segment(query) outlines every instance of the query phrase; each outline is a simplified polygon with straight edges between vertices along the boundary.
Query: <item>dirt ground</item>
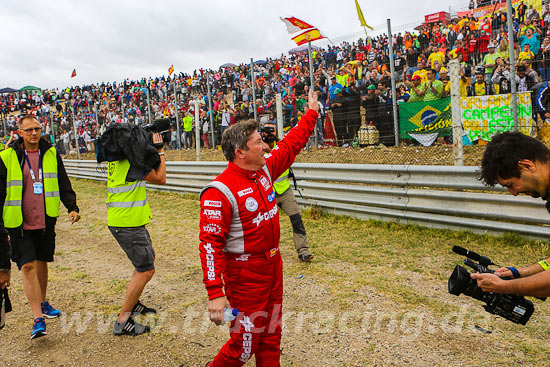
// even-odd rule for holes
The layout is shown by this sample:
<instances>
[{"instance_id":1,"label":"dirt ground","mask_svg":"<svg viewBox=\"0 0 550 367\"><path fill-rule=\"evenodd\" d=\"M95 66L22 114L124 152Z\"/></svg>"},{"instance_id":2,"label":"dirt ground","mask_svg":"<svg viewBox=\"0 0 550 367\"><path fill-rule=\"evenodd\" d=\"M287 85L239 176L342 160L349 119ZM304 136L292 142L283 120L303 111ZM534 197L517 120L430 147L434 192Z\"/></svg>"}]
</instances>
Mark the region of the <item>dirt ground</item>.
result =
<instances>
[{"instance_id":1,"label":"dirt ground","mask_svg":"<svg viewBox=\"0 0 550 367\"><path fill-rule=\"evenodd\" d=\"M281 216L282 234L281 249L285 265L284 326L281 362L283 366L514 366L547 365L549 305L536 300L535 314L526 326L516 325L484 312L481 304L463 296L457 297L447 294L447 279L452 270L462 259L449 251L453 244L461 245L514 265L527 265L547 254L548 246L515 238L501 238L375 222L367 222L312 212L305 212L305 223L315 260L310 264L299 263L295 255L288 218ZM53 305L64 312L63 318L47 321L48 336L30 341L32 317L22 289L20 272L14 269L11 290L14 311L9 314L6 328L1 331L0 366L202 366L214 356L228 336L227 327L218 327L208 321L206 313L207 300L198 255L198 201L196 196L150 192L149 197L154 218L148 227L157 253L156 274L141 298L143 303L158 309L159 315L143 320L152 327L152 333L137 337L114 337L112 327L133 268L106 227L105 184L73 179L83 220L71 226L65 216L58 219L55 263L51 264L48 297ZM493 332L489 334L474 329L476 325Z\"/></svg>"}]
</instances>

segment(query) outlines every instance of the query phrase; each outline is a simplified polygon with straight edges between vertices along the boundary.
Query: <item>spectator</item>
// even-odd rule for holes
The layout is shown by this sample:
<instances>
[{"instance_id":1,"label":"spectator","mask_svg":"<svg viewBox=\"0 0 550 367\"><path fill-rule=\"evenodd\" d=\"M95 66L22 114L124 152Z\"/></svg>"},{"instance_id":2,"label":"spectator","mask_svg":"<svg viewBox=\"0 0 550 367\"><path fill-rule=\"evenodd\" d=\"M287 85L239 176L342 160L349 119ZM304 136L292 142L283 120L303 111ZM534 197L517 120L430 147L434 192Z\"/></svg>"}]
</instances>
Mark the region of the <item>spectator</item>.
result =
<instances>
[{"instance_id":1,"label":"spectator","mask_svg":"<svg viewBox=\"0 0 550 367\"><path fill-rule=\"evenodd\" d=\"M476 79L475 83L468 88L468 96L479 96L494 95L494 90L491 84L485 81L485 73L483 68L477 68L475 74L475 79Z\"/></svg>"},{"instance_id":2,"label":"spectator","mask_svg":"<svg viewBox=\"0 0 550 367\"><path fill-rule=\"evenodd\" d=\"M424 100L424 96L426 92L424 88L426 87L422 84L421 77L418 75L416 75L412 77L412 81L409 85L409 91L410 97L408 101L409 102L420 102Z\"/></svg>"}]
</instances>

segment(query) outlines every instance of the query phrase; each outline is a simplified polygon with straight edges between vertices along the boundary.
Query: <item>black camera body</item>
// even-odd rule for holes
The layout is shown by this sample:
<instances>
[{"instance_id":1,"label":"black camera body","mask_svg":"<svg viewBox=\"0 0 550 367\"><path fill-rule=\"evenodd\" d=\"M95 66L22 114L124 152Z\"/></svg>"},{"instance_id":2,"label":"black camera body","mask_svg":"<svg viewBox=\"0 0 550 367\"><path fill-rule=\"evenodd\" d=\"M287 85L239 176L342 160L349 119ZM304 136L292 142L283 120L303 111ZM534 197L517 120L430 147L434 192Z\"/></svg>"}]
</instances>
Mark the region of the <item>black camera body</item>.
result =
<instances>
[{"instance_id":1,"label":"black camera body","mask_svg":"<svg viewBox=\"0 0 550 367\"><path fill-rule=\"evenodd\" d=\"M470 272L464 267L457 265L448 280L448 289L449 293L457 296L464 294L485 303L484 308L487 312L500 316L508 320L518 324L526 325L534 310L534 304L522 296L489 292L485 292L477 286L476 280L470 277ZM467 250L458 246L453 246L454 252L467 257L464 261L465 265L480 273L493 273L495 272L487 267L494 264L490 259Z\"/></svg>"},{"instance_id":2,"label":"black camera body","mask_svg":"<svg viewBox=\"0 0 550 367\"><path fill-rule=\"evenodd\" d=\"M162 119L158 119L148 124L142 125L143 129L149 133L150 140L150 144L154 146L158 149L163 147L165 143L170 143L171 137L171 133L170 129L171 125L171 120L168 118L164 118ZM162 143L153 144L152 137L152 133L159 133L163 139Z\"/></svg>"}]
</instances>

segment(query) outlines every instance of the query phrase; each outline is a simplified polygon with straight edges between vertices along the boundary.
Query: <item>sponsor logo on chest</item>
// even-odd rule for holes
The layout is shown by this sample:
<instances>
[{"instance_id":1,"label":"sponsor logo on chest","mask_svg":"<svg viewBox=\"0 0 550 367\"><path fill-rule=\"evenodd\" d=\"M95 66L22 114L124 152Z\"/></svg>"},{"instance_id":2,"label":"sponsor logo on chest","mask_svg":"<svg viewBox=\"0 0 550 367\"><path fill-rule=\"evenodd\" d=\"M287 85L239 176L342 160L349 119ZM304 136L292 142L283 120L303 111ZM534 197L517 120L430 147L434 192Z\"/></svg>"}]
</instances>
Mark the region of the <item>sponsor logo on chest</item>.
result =
<instances>
[{"instance_id":1,"label":"sponsor logo on chest","mask_svg":"<svg viewBox=\"0 0 550 367\"><path fill-rule=\"evenodd\" d=\"M252 197L248 197L245 202L245 206L247 210L251 212L255 212L258 208L258 202Z\"/></svg>"},{"instance_id":2,"label":"sponsor logo on chest","mask_svg":"<svg viewBox=\"0 0 550 367\"><path fill-rule=\"evenodd\" d=\"M267 198L269 202L273 202L273 201L275 198L275 193L273 190L267 197Z\"/></svg>"},{"instance_id":3,"label":"sponsor logo on chest","mask_svg":"<svg viewBox=\"0 0 550 367\"><path fill-rule=\"evenodd\" d=\"M259 180L265 191L267 191L271 189L271 184L270 184L268 179L264 176L260 176Z\"/></svg>"},{"instance_id":4,"label":"sponsor logo on chest","mask_svg":"<svg viewBox=\"0 0 550 367\"><path fill-rule=\"evenodd\" d=\"M256 224L257 228L264 220L267 221L273 218L277 214L278 210L278 206L276 204L272 209L266 212L262 213L261 212L253 219L252 223Z\"/></svg>"},{"instance_id":5,"label":"sponsor logo on chest","mask_svg":"<svg viewBox=\"0 0 550 367\"><path fill-rule=\"evenodd\" d=\"M247 188L237 192L237 193L239 197L243 197L244 196L252 193L253 191L254 190L250 187L248 188Z\"/></svg>"}]
</instances>

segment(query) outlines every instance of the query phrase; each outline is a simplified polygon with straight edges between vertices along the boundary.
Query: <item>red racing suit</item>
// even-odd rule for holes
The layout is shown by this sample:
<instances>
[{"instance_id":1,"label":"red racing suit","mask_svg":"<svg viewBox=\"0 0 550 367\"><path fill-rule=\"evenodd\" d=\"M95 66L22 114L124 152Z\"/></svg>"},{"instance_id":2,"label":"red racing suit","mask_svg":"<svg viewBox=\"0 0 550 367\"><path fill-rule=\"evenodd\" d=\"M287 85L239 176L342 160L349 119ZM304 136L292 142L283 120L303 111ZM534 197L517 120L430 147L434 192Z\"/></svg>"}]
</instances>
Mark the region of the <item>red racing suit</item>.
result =
<instances>
[{"instance_id":1,"label":"red racing suit","mask_svg":"<svg viewBox=\"0 0 550 367\"><path fill-rule=\"evenodd\" d=\"M199 245L204 281L210 300L224 295L224 290L231 307L239 309L239 317L231 323L230 339L222 348L214 360L214 367L242 366L255 353L257 366L280 366L280 350L283 288L282 281L282 262L279 250L280 231L278 210L272 185L273 181L289 168L297 155L305 145L314 128L318 115L316 111L309 109L299 122L277 145L266 157L266 165L258 171L243 170L230 162L225 170L201 192L200 201L201 205Z\"/></svg>"}]
</instances>

